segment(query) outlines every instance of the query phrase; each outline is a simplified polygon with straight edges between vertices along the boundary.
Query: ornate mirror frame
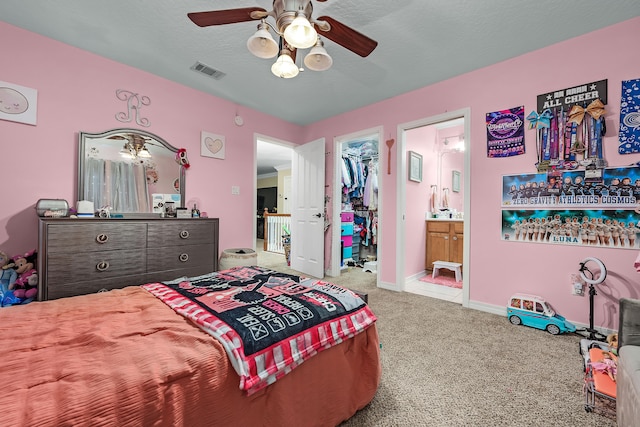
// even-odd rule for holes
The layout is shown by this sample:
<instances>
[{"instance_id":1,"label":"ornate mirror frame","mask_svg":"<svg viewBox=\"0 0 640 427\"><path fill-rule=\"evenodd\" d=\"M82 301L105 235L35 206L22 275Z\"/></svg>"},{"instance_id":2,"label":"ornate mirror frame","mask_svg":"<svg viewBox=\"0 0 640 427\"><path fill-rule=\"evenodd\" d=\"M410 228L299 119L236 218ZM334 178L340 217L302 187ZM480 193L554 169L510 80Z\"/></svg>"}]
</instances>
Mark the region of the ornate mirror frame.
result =
<instances>
[{"instance_id":1,"label":"ornate mirror frame","mask_svg":"<svg viewBox=\"0 0 640 427\"><path fill-rule=\"evenodd\" d=\"M185 201L185 167L176 161L176 154L179 150L162 138L152 133L143 130L130 128L116 128L99 133L79 132L78 143L78 167L77 200L86 200L85 190L91 191L86 186L89 158L124 162L138 166L142 165L144 170L143 179L146 185L143 191L147 191L148 209L134 211L126 209L123 210L112 208L111 213L126 216L159 216L160 212L154 212L154 206L157 206L157 201L151 197L155 194L151 186L158 181L158 177L165 178L162 189L166 189L162 193L169 197L173 194L180 194L180 200L176 207L184 207ZM124 152L126 147L138 147L131 152L131 158L124 160L116 158L118 153ZM102 203L91 200L94 204L95 211L103 207ZM140 151L151 153L151 157L137 156ZM154 156L158 159L162 160L161 164L154 164ZM167 180L171 180L171 187L169 191L167 184ZM175 173L171 167L175 165ZM169 161L169 155L173 161Z\"/></svg>"}]
</instances>

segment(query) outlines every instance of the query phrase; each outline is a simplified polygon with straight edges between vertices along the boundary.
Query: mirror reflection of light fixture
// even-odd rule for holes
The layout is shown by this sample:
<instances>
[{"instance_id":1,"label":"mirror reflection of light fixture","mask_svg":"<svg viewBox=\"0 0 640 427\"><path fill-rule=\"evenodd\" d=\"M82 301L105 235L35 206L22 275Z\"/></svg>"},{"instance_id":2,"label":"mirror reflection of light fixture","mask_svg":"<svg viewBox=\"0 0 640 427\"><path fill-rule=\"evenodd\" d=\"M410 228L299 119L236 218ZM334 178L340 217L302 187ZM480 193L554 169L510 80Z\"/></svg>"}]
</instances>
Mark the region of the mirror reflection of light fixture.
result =
<instances>
[{"instance_id":1,"label":"mirror reflection of light fixture","mask_svg":"<svg viewBox=\"0 0 640 427\"><path fill-rule=\"evenodd\" d=\"M247 47L251 53L260 58L266 59L275 57L279 51L278 45L273 38L268 30L269 26L263 19L262 22L258 25L258 29L255 34L251 36L247 42Z\"/></svg>"},{"instance_id":2,"label":"mirror reflection of light fixture","mask_svg":"<svg viewBox=\"0 0 640 427\"><path fill-rule=\"evenodd\" d=\"M308 48L316 44L317 37L318 35L316 31L310 23L303 12L298 11L295 18L285 29L283 35L288 44L293 47L303 49Z\"/></svg>"},{"instance_id":3,"label":"mirror reflection of light fixture","mask_svg":"<svg viewBox=\"0 0 640 427\"><path fill-rule=\"evenodd\" d=\"M328 54L323 43L318 36L315 46L311 50L306 56L304 60L304 64L311 70L316 71L324 71L328 69L332 66L332 58Z\"/></svg>"},{"instance_id":4,"label":"mirror reflection of light fixture","mask_svg":"<svg viewBox=\"0 0 640 427\"><path fill-rule=\"evenodd\" d=\"M285 78L292 78L297 76L300 71L298 67L294 62L291 56L291 52L285 47L280 51L280 55L276 61L271 68L272 73L278 77Z\"/></svg>"},{"instance_id":5,"label":"mirror reflection of light fixture","mask_svg":"<svg viewBox=\"0 0 640 427\"><path fill-rule=\"evenodd\" d=\"M119 152L122 156L133 159L140 158L151 158L151 155L148 150L146 146L146 140L142 136L138 135L129 134L124 136L127 141L124 145L122 150Z\"/></svg>"}]
</instances>

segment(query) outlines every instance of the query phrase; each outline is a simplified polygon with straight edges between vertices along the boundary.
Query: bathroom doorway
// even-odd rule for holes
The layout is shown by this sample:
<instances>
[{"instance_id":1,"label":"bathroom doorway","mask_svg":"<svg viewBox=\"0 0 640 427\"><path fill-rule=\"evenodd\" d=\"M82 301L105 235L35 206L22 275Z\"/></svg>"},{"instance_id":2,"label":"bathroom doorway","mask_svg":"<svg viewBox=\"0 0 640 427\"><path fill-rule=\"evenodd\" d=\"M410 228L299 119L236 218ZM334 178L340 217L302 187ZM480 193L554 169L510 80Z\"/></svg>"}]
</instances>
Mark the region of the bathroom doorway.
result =
<instances>
[{"instance_id":1,"label":"bathroom doorway","mask_svg":"<svg viewBox=\"0 0 640 427\"><path fill-rule=\"evenodd\" d=\"M405 154L398 186L403 213L400 217L403 241L398 247L398 259L404 261L398 267L398 281L405 291L463 304L468 303L468 219L469 199L468 195L469 181L469 110L465 109L399 126L400 152ZM410 176L413 159L417 156L420 160L420 180ZM438 268L439 264L447 267Z\"/></svg>"}]
</instances>

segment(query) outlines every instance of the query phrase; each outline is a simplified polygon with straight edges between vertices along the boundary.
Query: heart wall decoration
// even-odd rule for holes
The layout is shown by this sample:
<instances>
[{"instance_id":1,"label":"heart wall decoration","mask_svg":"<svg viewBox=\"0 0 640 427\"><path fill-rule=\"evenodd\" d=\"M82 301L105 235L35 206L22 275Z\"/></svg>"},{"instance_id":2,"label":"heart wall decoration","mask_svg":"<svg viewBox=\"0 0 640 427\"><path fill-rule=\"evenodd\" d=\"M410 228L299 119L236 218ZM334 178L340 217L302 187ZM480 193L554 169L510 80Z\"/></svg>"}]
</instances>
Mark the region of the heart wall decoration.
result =
<instances>
[{"instance_id":1,"label":"heart wall decoration","mask_svg":"<svg viewBox=\"0 0 640 427\"><path fill-rule=\"evenodd\" d=\"M221 159L225 159L225 138L224 136L202 131L201 136L201 156L214 158Z\"/></svg>"}]
</instances>

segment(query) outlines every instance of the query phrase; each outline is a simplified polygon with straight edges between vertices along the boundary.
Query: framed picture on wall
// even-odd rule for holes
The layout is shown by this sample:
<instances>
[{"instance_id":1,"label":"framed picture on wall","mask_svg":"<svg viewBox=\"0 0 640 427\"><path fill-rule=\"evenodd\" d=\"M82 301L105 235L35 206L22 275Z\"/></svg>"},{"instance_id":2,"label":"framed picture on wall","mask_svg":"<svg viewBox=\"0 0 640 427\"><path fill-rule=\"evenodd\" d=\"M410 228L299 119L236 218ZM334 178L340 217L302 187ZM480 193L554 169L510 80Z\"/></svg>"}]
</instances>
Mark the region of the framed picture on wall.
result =
<instances>
[{"instance_id":1,"label":"framed picture on wall","mask_svg":"<svg viewBox=\"0 0 640 427\"><path fill-rule=\"evenodd\" d=\"M224 136L202 131L201 134L201 156L214 158L221 159L225 159L225 138Z\"/></svg>"},{"instance_id":2,"label":"framed picture on wall","mask_svg":"<svg viewBox=\"0 0 640 427\"><path fill-rule=\"evenodd\" d=\"M422 182L422 162L423 158L422 155L412 151L409 151L408 154L409 158L408 179L412 181L418 182Z\"/></svg>"},{"instance_id":3,"label":"framed picture on wall","mask_svg":"<svg viewBox=\"0 0 640 427\"><path fill-rule=\"evenodd\" d=\"M0 119L32 125L36 125L37 117L37 90L8 82L0 81L0 115Z\"/></svg>"},{"instance_id":4,"label":"framed picture on wall","mask_svg":"<svg viewBox=\"0 0 640 427\"><path fill-rule=\"evenodd\" d=\"M455 192L459 192L460 190L460 183L461 175L460 171L454 170L452 172L452 191Z\"/></svg>"}]
</instances>

